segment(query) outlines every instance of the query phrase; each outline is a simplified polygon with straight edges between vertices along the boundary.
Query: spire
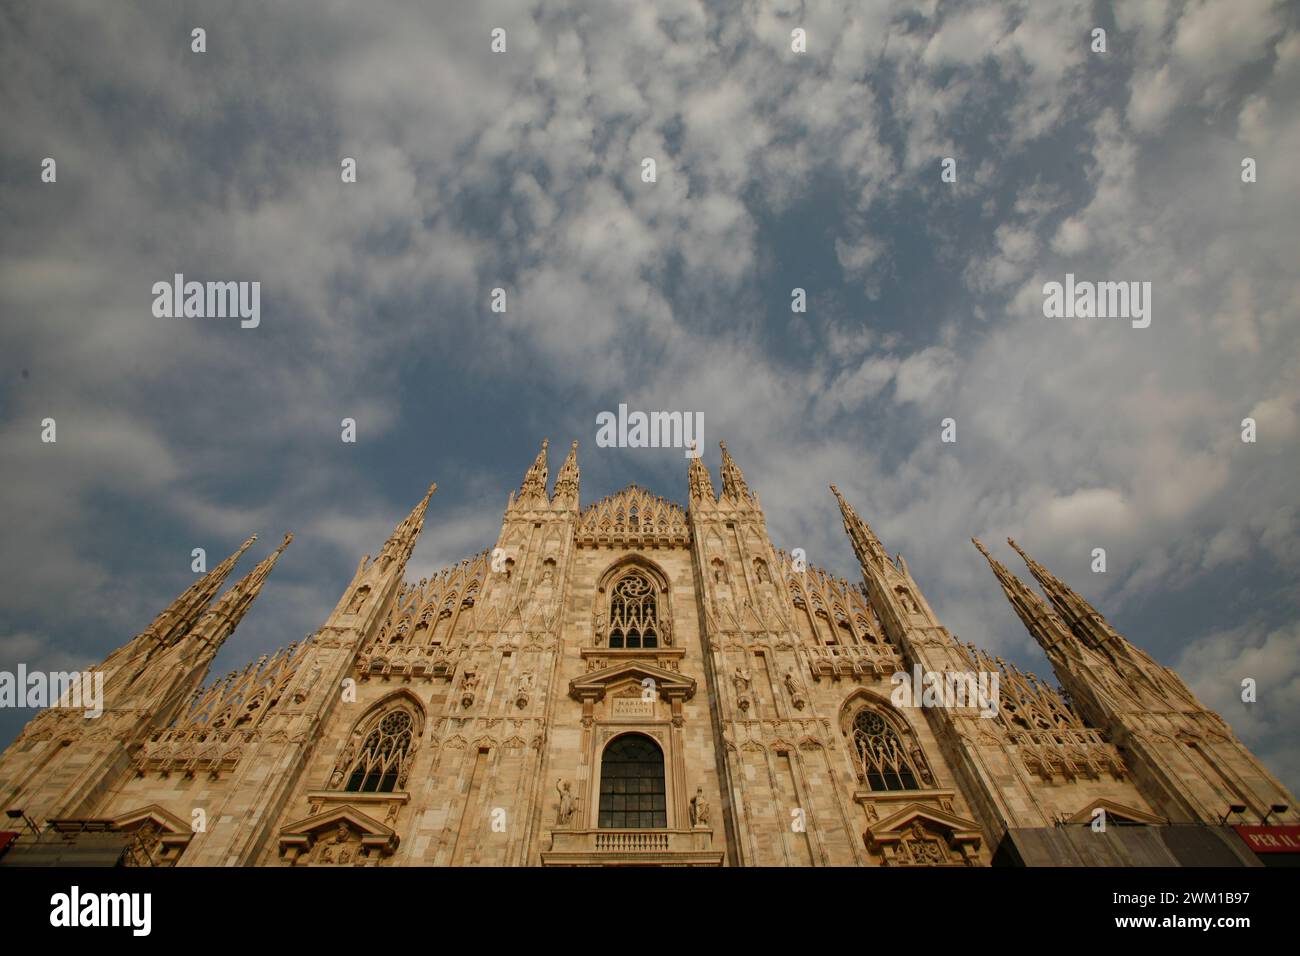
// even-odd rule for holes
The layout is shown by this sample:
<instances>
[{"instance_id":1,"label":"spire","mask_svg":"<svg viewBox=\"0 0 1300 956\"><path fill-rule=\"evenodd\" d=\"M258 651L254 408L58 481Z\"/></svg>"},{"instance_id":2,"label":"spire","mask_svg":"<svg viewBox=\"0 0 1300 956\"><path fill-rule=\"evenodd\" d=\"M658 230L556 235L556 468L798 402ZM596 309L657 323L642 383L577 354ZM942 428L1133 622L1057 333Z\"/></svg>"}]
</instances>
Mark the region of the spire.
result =
<instances>
[{"instance_id":1,"label":"spire","mask_svg":"<svg viewBox=\"0 0 1300 956\"><path fill-rule=\"evenodd\" d=\"M977 538L972 538L972 543L987 560L1009 601L1031 635L1050 657L1058 650L1058 645L1071 636L1068 628L1041 597L1016 577L1003 565L993 558Z\"/></svg>"},{"instance_id":2,"label":"spire","mask_svg":"<svg viewBox=\"0 0 1300 956\"><path fill-rule=\"evenodd\" d=\"M156 617L154 621L141 633L140 638L166 646L172 644L194 626L220 591L229 575L241 557L256 540L257 536L253 534L233 553L201 578L197 580Z\"/></svg>"},{"instance_id":3,"label":"spire","mask_svg":"<svg viewBox=\"0 0 1300 956\"><path fill-rule=\"evenodd\" d=\"M1022 558L1035 578L1043 589L1059 616L1074 634L1087 645L1096 648L1105 648L1113 642L1123 641L1118 634L1095 608L1063 582L1022 550L1014 540L1008 538L1008 542Z\"/></svg>"},{"instance_id":4,"label":"spire","mask_svg":"<svg viewBox=\"0 0 1300 956\"><path fill-rule=\"evenodd\" d=\"M837 499L843 519L845 531L849 535L855 555L864 569L869 566L880 570L890 564L888 555L882 544L869 527L857 514L850 504L845 499L833 483L830 488Z\"/></svg>"},{"instance_id":5,"label":"spire","mask_svg":"<svg viewBox=\"0 0 1300 956\"><path fill-rule=\"evenodd\" d=\"M272 569L293 538L292 533L286 533L281 545L243 578L228 590L221 597L203 616L194 628L193 635L200 645L212 649L212 654L235 628L260 592Z\"/></svg>"},{"instance_id":6,"label":"spire","mask_svg":"<svg viewBox=\"0 0 1300 956\"><path fill-rule=\"evenodd\" d=\"M688 480L689 498L692 502L702 500L712 503L716 500L709 470L702 462L702 455L698 454L696 441L692 440L690 462L688 469Z\"/></svg>"},{"instance_id":7,"label":"spire","mask_svg":"<svg viewBox=\"0 0 1300 956\"><path fill-rule=\"evenodd\" d=\"M395 562L404 565L414 548L417 539L422 529L427 507L432 495L437 489L436 483L431 483L422 499L417 503L409 514L397 526L386 542L380 553L380 559L390 558Z\"/></svg>"},{"instance_id":8,"label":"spire","mask_svg":"<svg viewBox=\"0 0 1300 956\"><path fill-rule=\"evenodd\" d=\"M574 440L558 474L554 488L555 499L563 499L576 505L578 500L580 474L577 459L578 440ZM543 463L543 475L545 472L545 463ZM543 489L545 480L543 477Z\"/></svg>"},{"instance_id":9,"label":"spire","mask_svg":"<svg viewBox=\"0 0 1300 956\"><path fill-rule=\"evenodd\" d=\"M534 462L527 471L520 489L519 501L532 497L539 497L543 500L547 499L548 462L548 439L543 439L541 448Z\"/></svg>"},{"instance_id":10,"label":"spire","mask_svg":"<svg viewBox=\"0 0 1300 956\"><path fill-rule=\"evenodd\" d=\"M723 496L739 501L746 501L750 499L751 495L741 471L729 454L725 442L720 442L722 457L721 467L722 491Z\"/></svg>"}]
</instances>

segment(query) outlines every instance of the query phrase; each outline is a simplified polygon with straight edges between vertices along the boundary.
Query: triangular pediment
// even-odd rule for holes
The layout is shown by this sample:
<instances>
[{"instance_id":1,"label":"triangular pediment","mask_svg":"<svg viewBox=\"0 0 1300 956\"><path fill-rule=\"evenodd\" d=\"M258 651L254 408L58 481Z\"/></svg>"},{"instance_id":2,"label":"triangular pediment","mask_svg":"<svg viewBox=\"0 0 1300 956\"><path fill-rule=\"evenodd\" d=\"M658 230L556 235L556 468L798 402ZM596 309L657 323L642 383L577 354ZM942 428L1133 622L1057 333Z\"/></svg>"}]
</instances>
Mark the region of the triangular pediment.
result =
<instances>
[{"instance_id":1,"label":"triangular pediment","mask_svg":"<svg viewBox=\"0 0 1300 956\"><path fill-rule=\"evenodd\" d=\"M281 829L281 836L298 835L313 835L323 830L337 828L341 822L364 837L382 838L387 839L394 835L394 831L390 828L350 805L345 804L332 807L321 812L290 823Z\"/></svg>"},{"instance_id":2,"label":"triangular pediment","mask_svg":"<svg viewBox=\"0 0 1300 956\"><path fill-rule=\"evenodd\" d=\"M1066 822L1078 824L1090 824L1093 820L1094 811L1099 808L1104 810L1107 818L1115 818L1138 824L1155 825L1164 825L1166 820L1151 813L1104 798L1100 798L1093 801L1070 817Z\"/></svg>"},{"instance_id":3,"label":"triangular pediment","mask_svg":"<svg viewBox=\"0 0 1300 956\"><path fill-rule=\"evenodd\" d=\"M149 822L153 822L162 830L169 833L182 833L188 836L192 833L192 825L177 815L157 804L152 804L116 817L112 823L117 830L130 830Z\"/></svg>"},{"instance_id":4,"label":"triangular pediment","mask_svg":"<svg viewBox=\"0 0 1300 956\"><path fill-rule=\"evenodd\" d=\"M660 697L690 699L695 695L696 683L694 679L645 660L619 661L570 681L569 696L576 700L601 700L609 692L621 689L621 685L640 684L649 678Z\"/></svg>"},{"instance_id":5,"label":"triangular pediment","mask_svg":"<svg viewBox=\"0 0 1300 956\"><path fill-rule=\"evenodd\" d=\"M280 829L279 837L280 854L294 861L306 860L329 864L354 862L376 852L384 856L392 855L401 840L394 830L348 804L333 806L323 811L298 820ZM348 845L359 845L359 856L353 859Z\"/></svg>"},{"instance_id":6,"label":"triangular pediment","mask_svg":"<svg viewBox=\"0 0 1300 956\"><path fill-rule=\"evenodd\" d=\"M891 835L901 833L919 821L933 829L947 831L951 840L979 840L981 836L979 825L974 821L916 802L908 804L868 827L868 832L874 839L887 838Z\"/></svg>"}]
</instances>

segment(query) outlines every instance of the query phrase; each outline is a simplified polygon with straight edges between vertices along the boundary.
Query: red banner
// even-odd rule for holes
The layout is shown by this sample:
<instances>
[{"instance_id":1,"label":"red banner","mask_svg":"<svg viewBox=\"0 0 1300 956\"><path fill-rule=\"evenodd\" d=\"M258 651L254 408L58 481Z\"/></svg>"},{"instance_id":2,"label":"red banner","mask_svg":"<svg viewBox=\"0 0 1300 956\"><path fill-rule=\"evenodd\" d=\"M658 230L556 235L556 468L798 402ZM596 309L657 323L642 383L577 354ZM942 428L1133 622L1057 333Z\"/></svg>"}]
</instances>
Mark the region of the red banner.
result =
<instances>
[{"instance_id":1,"label":"red banner","mask_svg":"<svg viewBox=\"0 0 1300 956\"><path fill-rule=\"evenodd\" d=\"M8 847L19 835L17 832L5 831L0 831L0 854L1 856Z\"/></svg>"},{"instance_id":2,"label":"red banner","mask_svg":"<svg viewBox=\"0 0 1300 956\"><path fill-rule=\"evenodd\" d=\"M1266 826L1260 825L1238 825L1233 828L1255 853L1300 853L1300 826L1292 825Z\"/></svg>"}]
</instances>

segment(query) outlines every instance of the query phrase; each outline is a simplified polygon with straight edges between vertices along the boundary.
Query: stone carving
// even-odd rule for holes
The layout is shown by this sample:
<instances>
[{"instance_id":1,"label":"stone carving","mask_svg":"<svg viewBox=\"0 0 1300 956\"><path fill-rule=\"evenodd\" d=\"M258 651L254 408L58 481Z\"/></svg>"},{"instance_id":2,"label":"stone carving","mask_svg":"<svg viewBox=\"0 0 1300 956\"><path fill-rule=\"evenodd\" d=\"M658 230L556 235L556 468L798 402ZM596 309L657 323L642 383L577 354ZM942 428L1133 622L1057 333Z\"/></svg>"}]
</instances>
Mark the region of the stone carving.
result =
<instances>
[{"instance_id":1,"label":"stone carving","mask_svg":"<svg viewBox=\"0 0 1300 956\"><path fill-rule=\"evenodd\" d=\"M141 867L158 866L162 863L161 830L157 823L152 820L147 820L132 833L122 864L129 867Z\"/></svg>"},{"instance_id":2,"label":"stone carving","mask_svg":"<svg viewBox=\"0 0 1300 956\"><path fill-rule=\"evenodd\" d=\"M525 671L519 677L516 683L514 697L516 705L521 709L527 706L534 683L534 678L531 671Z\"/></svg>"},{"instance_id":3,"label":"stone carving","mask_svg":"<svg viewBox=\"0 0 1300 956\"><path fill-rule=\"evenodd\" d=\"M348 606L346 613L351 614L355 614L360 608L370 594L370 587L364 585L356 590Z\"/></svg>"},{"instance_id":4,"label":"stone carving","mask_svg":"<svg viewBox=\"0 0 1300 956\"><path fill-rule=\"evenodd\" d=\"M300 704L309 698L312 691L320 679L322 672L319 662L313 664L309 672L306 680L300 687L294 696L294 702Z\"/></svg>"},{"instance_id":5,"label":"stone carving","mask_svg":"<svg viewBox=\"0 0 1300 956\"><path fill-rule=\"evenodd\" d=\"M557 826L566 827L570 825L576 812L576 799L572 794L570 781L562 779L557 779L557 790L559 797L557 808Z\"/></svg>"},{"instance_id":6,"label":"stone carving","mask_svg":"<svg viewBox=\"0 0 1300 956\"><path fill-rule=\"evenodd\" d=\"M310 862L319 864L340 865L350 864L353 860L353 848L351 844L352 836L350 828L346 822L340 821L337 825L331 838L323 839L313 847L310 857Z\"/></svg>"},{"instance_id":7,"label":"stone carving","mask_svg":"<svg viewBox=\"0 0 1300 956\"><path fill-rule=\"evenodd\" d=\"M709 804L701 788L697 788L696 794L690 801L690 818L692 827L705 827L709 826L710 808Z\"/></svg>"},{"instance_id":8,"label":"stone carving","mask_svg":"<svg viewBox=\"0 0 1300 956\"><path fill-rule=\"evenodd\" d=\"M948 863L948 856L938 839L932 838L918 819L913 822L906 836L899 840L895 856L897 862L910 865L931 865Z\"/></svg>"},{"instance_id":9,"label":"stone carving","mask_svg":"<svg viewBox=\"0 0 1300 956\"><path fill-rule=\"evenodd\" d=\"M927 785L933 785L933 778L928 767L923 750L918 743L914 743L910 752L913 762L923 782Z\"/></svg>"},{"instance_id":10,"label":"stone carving","mask_svg":"<svg viewBox=\"0 0 1300 956\"><path fill-rule=\"evenodd\" d=\"M737 696L737 704L742 711L747 711L751 703L749 692L751 679L748 671L737 665L732 678Z\"/></svg>"},{"instance_id":11,"label":"stone carving","mask_svg":"<svg viewBox=\"0 0 1300 956\"><path fill-rule=\"evenodd\" d=\"M341 787L347 769L352 763L356 756L362 740L360 732L356 730L345 746L332 772L328 789L337 789Z\"/></svg>"},{"instance_id":12,"label":"stone carving","mask_svg":"<svg viewBox=\"0 0 1300 956\"><path fill-rule=\"evenodd\" d=\"M472 671L466 671L463 676L461 683L462 705L467 708L473 705L475 698L475 692L479 682L479 677L477 673Z\"/></svg>"},{"instance_id":13,"label":"stone carving","mask_svg":"<svg viewBox=\"0 0 1300 956\"><path fill-rule=\"evenodd\" d=\"M796 709L802 710L806 703L806 699L803 686L795 674L793 668L789 668L784 675L784 684L791 698L793 705Z\"/></svg>"},{"instance_id":14,"label":"stone carving","mask_svg":"<svg viewBox=\"0 0 1300 956\"><path fill-rule=\"evenodd\" d=\"M907 611L913 614L920 614L920 608L909 589L899 584L894 590L896 594Z\"/></svg>"}]
</instances>

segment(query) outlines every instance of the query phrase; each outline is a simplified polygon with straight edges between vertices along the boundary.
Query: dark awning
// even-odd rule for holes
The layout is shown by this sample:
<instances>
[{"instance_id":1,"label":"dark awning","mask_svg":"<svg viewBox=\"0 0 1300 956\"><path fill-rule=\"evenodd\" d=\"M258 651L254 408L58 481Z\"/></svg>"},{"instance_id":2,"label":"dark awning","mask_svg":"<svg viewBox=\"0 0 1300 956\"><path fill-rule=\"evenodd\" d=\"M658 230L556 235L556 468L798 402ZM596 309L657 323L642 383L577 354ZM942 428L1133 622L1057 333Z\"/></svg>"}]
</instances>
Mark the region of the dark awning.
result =
<instances>
[{"instance_id":1,"label":"dark awning","mask_svg":"<svg viewBox=\"0 0 1300 956\"><path fill-rule=\"evenodd\" d=\"M1260 862L1231 828L1197 824L1157 826L1113 825L1098 833L1087 824L1061 827L1009 829L999 849L997 862L1025 866L1258 866Z\"/></svg>"},{"instance_id":2,"label":"dark awning","mask_svg":"<svg viewBox=\"0 0 1300 956\"><path fill-rule=\"evenodd\" d=\"M46 834L31 842L21 841L12 844L0 860L0 866L9 867L77 866L84 867L111 867L118 864L126 847L130 834L121 832L87 832L71 834L58 833Z\"/></svg>"}]
</instances>

